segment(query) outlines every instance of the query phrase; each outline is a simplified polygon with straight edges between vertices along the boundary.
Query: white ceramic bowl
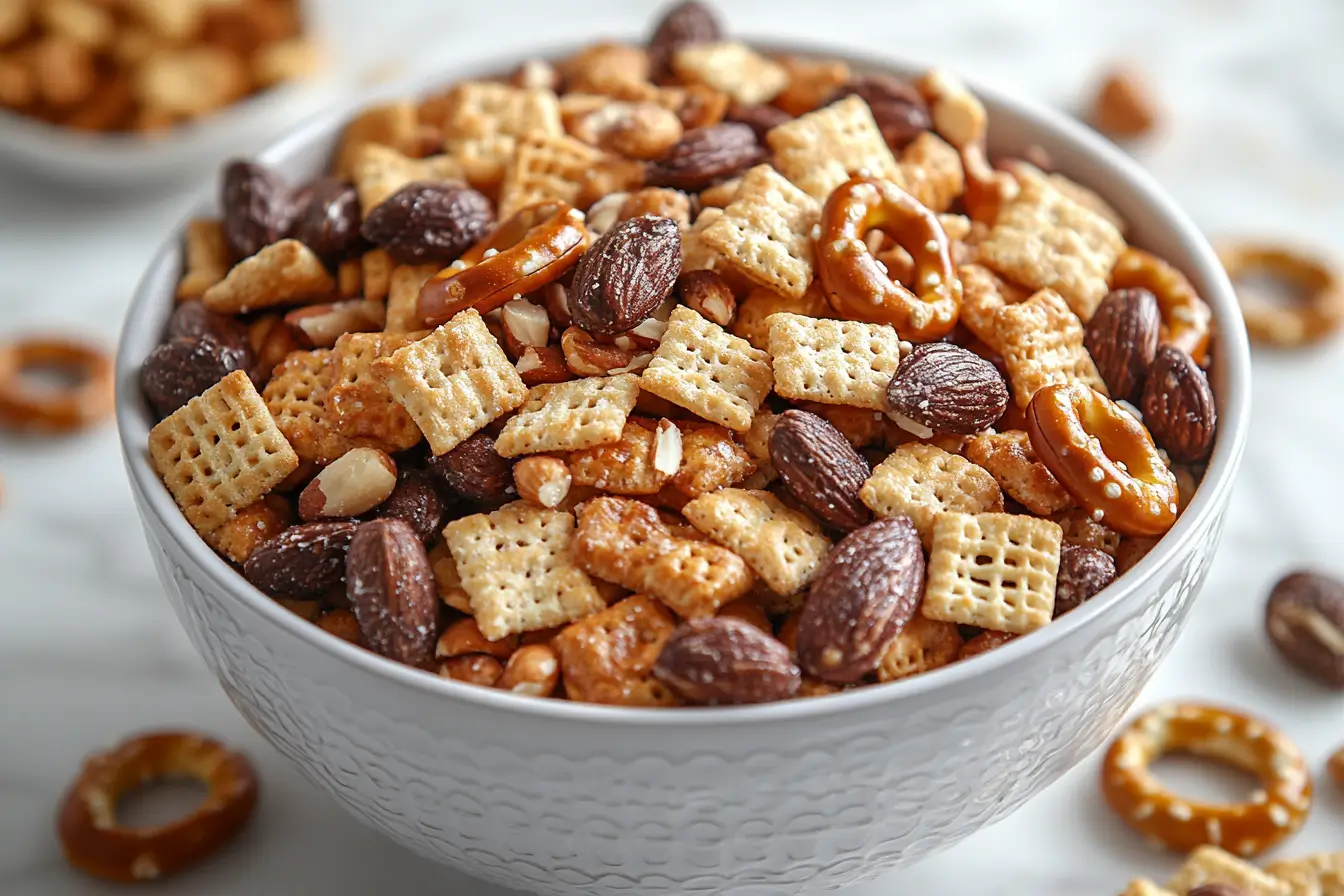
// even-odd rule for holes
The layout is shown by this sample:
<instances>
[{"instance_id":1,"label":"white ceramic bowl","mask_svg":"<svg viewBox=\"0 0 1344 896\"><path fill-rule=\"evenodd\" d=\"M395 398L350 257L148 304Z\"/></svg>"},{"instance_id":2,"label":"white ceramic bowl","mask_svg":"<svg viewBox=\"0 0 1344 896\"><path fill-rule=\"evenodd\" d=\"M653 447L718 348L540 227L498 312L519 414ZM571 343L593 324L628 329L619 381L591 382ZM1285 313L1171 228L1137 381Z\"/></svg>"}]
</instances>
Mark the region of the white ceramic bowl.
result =
<instances>
[{"instance_id":1,"label":"white ceramic bowl","mask_svg":"<svg viewBox=\"0 0 1344 896\"><path fill-rule=\"evenodd\" d=\"M150 468L145 447L151 420L140 397L136 372L166 323L180 262L179 239L172 236L152 264L130 308L118 361L118 419L130 480L153 556L176 613L235 705L257 730L355 815L409 848L489 881L539 893L596 896L690 892L784 894L842 886L931 855L1010 813L1081 760L1108 736L1178 636L1216 550L1247 431L1250 357L1233 293L1211 249L1186 216L1140 167L1103 139L1060 114L979 88L990 114L993 150L1012 153L1039 142L1067 174L1100 191L1132 224L1134 242L1157 250L1189 275L1216 312L1217 350L1213 375L1221 428L1203 485L1175 527L1142 562L1094 600L1042 630L981 657L905 681L819 698L746 708L639 710L532 699L444 680L391 663L327 635L255 590L196 537ZM326 161L340 122L331 116L302 127L262 156L295 181L316 172ZM857 67L909 75L912 68L854 59ZM433 84L474 73L447 70Z\"/></svg>"}]
</instances>

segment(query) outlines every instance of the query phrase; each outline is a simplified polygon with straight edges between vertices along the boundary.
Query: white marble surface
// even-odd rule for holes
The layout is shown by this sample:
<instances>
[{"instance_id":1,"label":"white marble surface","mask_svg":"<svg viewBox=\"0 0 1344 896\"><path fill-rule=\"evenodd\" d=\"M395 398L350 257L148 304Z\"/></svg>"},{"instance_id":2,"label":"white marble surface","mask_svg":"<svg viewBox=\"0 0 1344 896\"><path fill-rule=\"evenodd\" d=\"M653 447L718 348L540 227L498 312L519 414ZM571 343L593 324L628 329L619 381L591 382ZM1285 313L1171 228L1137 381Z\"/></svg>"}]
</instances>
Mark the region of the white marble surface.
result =
<instances>
[{"instance_id":1,"label":"white marble surface","mask_svg":"<svg viewBox=\"0 0 1344 896\"><path fill-rule=\"evenodd\" d=\"M140 727L178 725L206 729L247 748L259 766L264 796L257 817L237 844L201 868L158 887L162 894L434 892L494 895L500 892L414 858L347 818L256 737L229 705L177 627L151 567L123 477L111 426L85 436L59 441L0 438L0 611L0 893L49 896L114 892L67 869L52 833L54 808L84 753ZM943 63L1064 106L1075 103L1099 65L1123 56L1149 70L1169 111L1164 136L1138 153L1213 236L1259 234L1304 241L1344 257L1344 58L1338 51L1344 8L1331 0L1134 0L1115 2L913 0L835 4L757 0L725 3L729 20L744 33L816 38ZM1222 551L1189 629L1141 701L1193 696L1244 707L1285 726L1316 764L1344 740L1344 700L1291 675L1265 644L1259 619L1265 587L1287 567L1314 563L1344 573L1337 517L1344 484L1338 463L1344 390L1344 344L1305 354L1256 354L1255 425ZM73 329L112 345L124 305L144 262L187 204L182 191L135 197L64 191L0 170L0 334ZM1100 806L1094 757L1017 815L929 862L854 891L855 896L910 892L975 895L1117 893L1132 875L1167 875L1176 859L1143 846ZM434 0L340 1L351 9L341 28L366 64L392 53L388 71L527 42L642 31L649 4L584 5L499 0L466 8ZM1344 842L1344 798L1326 788L1307 828L1280 853L1337 848ZM437 35L430 45L406 45L410 33Z\"/></svg>"}]
</instances>

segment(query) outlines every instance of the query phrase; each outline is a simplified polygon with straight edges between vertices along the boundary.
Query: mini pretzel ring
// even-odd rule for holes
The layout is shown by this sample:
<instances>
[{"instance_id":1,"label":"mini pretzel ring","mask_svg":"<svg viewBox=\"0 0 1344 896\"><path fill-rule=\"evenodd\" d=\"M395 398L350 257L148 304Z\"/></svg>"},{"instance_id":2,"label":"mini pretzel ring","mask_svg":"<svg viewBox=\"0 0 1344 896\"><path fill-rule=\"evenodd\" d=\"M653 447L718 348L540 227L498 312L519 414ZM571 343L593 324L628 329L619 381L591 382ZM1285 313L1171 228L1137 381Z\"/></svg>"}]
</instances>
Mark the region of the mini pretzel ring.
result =
<instances>
[{"instance_id":1,"label":"mini pretzel ring","mask_svg":"<svg viewBox=\"0 0 1344 896\"><path fill-rule=\"evenodd\" d=\"M1163 322L1159 340L1182 349L1202 366L1206 361L1211 331L1212 311L1198 295L1194 287L1182 273L1165 261L1149 253L1129 247L1120 255L1111 273L1111 289L1140 288L1149 290L1157 299Z\"/></svg>"},{"instance_id":2,"label":"mini pretzel ring","mask_svg":"<svg viewBox=\"0 0 1344 896\"><path fill-rule=\"evenodd\" d=\"M936 341L951 331L958 319L963 291L952 264L947 236L936 215L894 184L881 179L857 177L838 187L829 197L823 209L817 243L818 271L833 309L849 318L893 325L902 338L918 342ZM918 295L892 279L872 255L863 237L874 228L881 231L908 251L914 261L916 281L922 291Z\"/></svg>"},{"instance_id":3,"label":"mini pretzel ring","mask_svg":"<svg viewBox=\"0 0 1344 896\"><path fill-rule=\"evenodd\" d=\"M93 425L110 414L114 405L114 372L111 359L93 347L60 339L31 339L0 346L0 424L22 430L68 433ZM78 381L73 385L55 390L35 389L25 381L24 371L39 367L57 368L74 374Z\"/></svg>"},{"instance_id":4,"label":"mini pretzel ring","mask_svg":"<svg viewBox=\"0 0 1344 896\"><path fill-rule=\"evenodd\" d=\"M1174 476L1161 458L1145 426L1118 405L1082 383L1049 385L1037 391L1027 407L1027 426L1032 447L1051 473L1093 518L1126 535L1159 536L1172 526L1178 514L1178 487Z\"/></svg>"},{"instance_id":5,"label":"mini pretzel ring","mask_svg":"<svg viewBox=\"0 0 1344 896\"><path fill-rule=\"evenodd\" d=\"M58 818L58 832L66 858L72 865L94 876L124 882L152 879L171 874L211 854L232 838L250 818L257 799L257 780L248 759L211 739L184 732L156 732L129 739L108 752L91 756L65 797ZM199 780L209 788L204 800L193 812L177 820L152 828L127 828L117 822L116 803L129 790L147 781L184 777Z\"/></svg>"},{"instance_id":6,"label":"mini pretzel ring","mask_svg":"<svg viewBox=\"0 0 1344 896\"><path fill-rule=\"evenodd\" d=\"M1302 290L1304 300L1291 307L1280 307L1242 288L1237 289L1237 295L1249 336L1256 341L1283 347L1301 346L1321 339L1336 331L1344 322L1344 287L1334 271L1323 262L1287 248L1247 244L1220 247L1219 257L1229 276L1234 282L1255 274L1267 275Z\"/></svg>"},{"instance_id":7,"label":"mini pretzel ring","mask_svg":"<svg viewBox=\"0 0 1344 896\"><path fill-rule=\"evenodd\" d=\"M473 307L483 314L501 306L518 295L531 292L557 279L575 264L589 245L590 237L582 213L563 202L547 202L523 208L497 227L491 235L471 248L452 265L428 280L420 290L418 312L428 326L435 327L447 321L461 311Z\"/></svg>"},{"instance_id":8,"label":"mini pretzel ring","mask_svg":"<svg viewBox=\"0 0 1344 896\"><path fill-rule=\"evenodd\" d=\"M1110 746L1103 762L1101 784L1105 801L1131 828L1171 849L1185 853L1207 843L1247 857L1259 855L1296 831L1306 820L1312 804L1312 786L1308 766L1298 747L1275 727L1242 714L1210 706L1183 704L1160 706L1138 717ZM1184 799L1165 789L1149 770L1152 762L1171 751L1189 753L1245 770L1259 778L1262 786L1247 802L1225 804L1205 803Z\"/></svg>"}]
</instances>

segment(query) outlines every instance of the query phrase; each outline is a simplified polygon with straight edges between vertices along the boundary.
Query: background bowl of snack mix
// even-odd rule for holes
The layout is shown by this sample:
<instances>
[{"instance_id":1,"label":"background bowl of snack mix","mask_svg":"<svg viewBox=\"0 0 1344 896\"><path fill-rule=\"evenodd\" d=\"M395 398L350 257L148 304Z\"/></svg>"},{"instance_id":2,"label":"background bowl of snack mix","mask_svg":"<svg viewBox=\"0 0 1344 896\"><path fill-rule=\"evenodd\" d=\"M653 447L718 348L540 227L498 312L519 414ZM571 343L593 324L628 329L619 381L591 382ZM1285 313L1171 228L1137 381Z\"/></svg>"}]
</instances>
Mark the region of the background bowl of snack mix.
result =
<instances>
[{"instance_id":1,"label":"background bowl of snack mix","mask_svg":"<svg viewBox=\"0 0 1344 896\"><path fill-rule=\"evenodd\" d=\"M157 568L183 626L247 721L348 810L410 849L494 882L538 893L787 892L843 886L921 860L1017 809L1106 739L1178 636L1217 546L1247 431L1250 358L1228 278L1202 236L1148 175L1103 139L1057 113L911 65L812 49L735 43L694 13L639 45L574 48L487 71L449 71L369 97L364 114L318 120L225 174L221 205L206 205L156 256L130 308L118 361L118 421L133 492ZM895 302L927 300L893 325L855 319L868 312L811 292L816 267L875 252ZM1051 468L1029 451L1050 445L1044 395L1121 453L1073 481L1067 446ZM890 216L865 218L895 243L820 240L841 192ZM938 330L939 261L955 265L964 331ZM332 223L362 207L364 245ZM544 271L597 245L569 280ZM705 446L742 464L685 466ZM661 279L661 318L634 293ZM1164 454L1119 399L1136 398ZM431 231L453 245L451 264L422 237ZM408 386L417 370L444 377L439 388ZM644 451L648 464L636 470L612 459ZM627 486L635 475L659 478L652 493ZM462 309L463 294L498 297ZM660 261L675 238L671 279Z\"/></svg>"}]
</instances>

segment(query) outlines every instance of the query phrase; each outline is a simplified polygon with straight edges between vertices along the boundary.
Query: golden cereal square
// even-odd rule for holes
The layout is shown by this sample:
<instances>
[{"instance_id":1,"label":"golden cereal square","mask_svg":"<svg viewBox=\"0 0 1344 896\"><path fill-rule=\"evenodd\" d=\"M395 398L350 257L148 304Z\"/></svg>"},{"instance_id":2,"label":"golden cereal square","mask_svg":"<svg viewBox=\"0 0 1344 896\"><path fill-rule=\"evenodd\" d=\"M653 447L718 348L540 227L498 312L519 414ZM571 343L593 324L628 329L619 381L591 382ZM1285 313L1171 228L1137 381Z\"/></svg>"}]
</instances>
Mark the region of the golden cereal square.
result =
<instances>
[{"instance_id":1,"label":"golden cereal square","mask_svg":"<svg viewBox=\"0 0 1344 896\"><path fill-rule=\"evenodd\" d=\"M703 246L751 281L788 297L799 298L807 292L814 274L812 231L819 218L820 205L767 165L758 165L746 174L733 200L699 235Z\"/></svg>"},{"instance_id":2,"label":"golden cereal square","mask_svg":"<svg viewBox=\"0 0 1344 896\"><path fill-rule=\"evenodd\" d=\"M221 222L213 219L193 219L188 222L184 241L185 269L177 287L177 299L182 300L201 297L205 291L219 282L226 276L231 266L229 254Z\"/></svg>"},{"instance_id":3,"label":"golden cereal square","mask_svg":"<svg viewBox=\"0 0 1344 896\"><path fill-rule=\"evenodd\" d=\"M342 133L334 167L336 177L351 178L355 171L356 161L360 147L374 143L408 154L413 153L418 143L418 124L416 107L411 101L399 101L366 109L347 125Z\"/></svg>"},{"instance_id":4,"label":"golden cereal square","mask_svg":"<svg viewBox=\"0 0 1344 896\"><path fill-rule=\"evenodd\" d=\"M636 188L643 180L643 169L639 164L613 157L568 135L533 134L519 140L518 146L504 173L501 187L498 213L501 220L529 205L547 201L560 201L581 206L581 200L593 193L603 194Z\"/></svg>"},{"instance_id":5,"label":"golden cereal square","mask_svg":"<svg viewBox=\"0 0 1344 896\"><path fill-rule=\"evenodd\" d=\"M310 351L292 352L276 367L262 394L275 423L301 460L325 465L356 445L328 425L326 411L328 394L332 384L331 350L317 349Z\"/></svg>"},{"instance_id":6,"label":"golden cereal square","mask_svg":"<svg viewBox=\"0 0 1344 896\"><path fill-rule=\"evenodd\" d=\"M212 311L227 313L241 313L277 305L309 303L328 297L335 291L336 283L317 256L305 245L297 240L285 239L269 245L235 265L222 280L205 290L202 297L204 304Z\"/></svg>"},{"instance_id":7,"label":"golden cereal square","mask_svg":"<svg viewBox=\"0 0 1344 896\"><path fill-rule=\"evenodd\" d=\"M867 104L857 96L851 96L773 128L766 134L766 140L774 155L774 165L781 173L805 192L820 202L824 202L837 187L852 177L863 174L887 179L903 187L904 182L900 167L880 131Z\"/></svg>"},{"instance_id":8,"label":"golden cereal square","mask_svg":"<svg viewBox=\"0 0 1344 896\"><path fill-rule=\"evenodd\" d=\"M645 595L635 594L566 627L551 642L558 656L568 699L581 702L637 706L672 706L680 702L674 693L652 674L652 668L666 642L676 628L676 622L669 611Z\"/></svg>"},{"instance_id":9,"label":"golden cereal square","mask_svg":"<svg viewBox=\"0 0 1344 896\"><path fill-rule=\"evenodd\" d=\"M1001 489L988 472L962 457L929 444L914 442L900 446L875 467L860 491L860 498L877 516L885 518L908 516L927 547L931 539L935 518L946 512L977 513L1001 511L1004 505Z\"/></svg>"},{"instance_id":10,"label":"golden cereal square","mask_svg":"<svg viewBox=\"0 0 1344 896\"><path fill-rule=\"evenodd\" d=\"M1015 284L1007 283L991 270L978 264L966 264L959 267L957 273L963 287L963 296L959 320L978 338L997 351L1000 349L994 323L998 310L1008 305L1018 304L1031 296L1031 292Z\"/></svg>"},{"instance_id":11,"label":"golden cereal square","mask_svg":"<svg viewBox=\"0 0 1344 896\"><path fill-rule=\"evenodd\" d=\"M393 453L410 448L419 443L422 433L411 416L398 402L373 369L375 362L392 354L424 335L423 330L415 333L349 333L339 337L331 353L332 385L327 396L326 421L331 428L348 438L366 440L365 444Z\"/></svg>"},{"instance_id":12,"label":"golden cereal square","mask_svg":"<svg viewBox=\"0 0 1344 896\"><path fill-rule=\"evenodd\" d=\"M786 312L777 312L767 317L769 352L772 359L776 392L782 397L885 411L887 388L901 360L900 338L893 327L880 324L814 318Z\"/></svg>"},{"instance_id":13,"label":"golden cereal square","mask_svg":"<svg viewBox=\"0 0 1344 896\"><path fill-rule=\"evenodd\" d=\"M389 298L391 276L396 265L385 250L378 248L364 253L360 259L363 294L366 299L380 301Z\"/></svg>"},{"instance_id":14,"label":"golden cereal square","mask_svg":"<svg viewBox=\"0 0 1344 896\"><path fill-rule=\"evenodd\" d=\"M693 84L702 84L727 94L739 104L752 105L767 103L788 87L789 75L782 66L762 56L743 43L732 41L693 43L676 51L672 59L673 70L683 81Z\"/></svg>"},{"instance_id":15,"label":"golden cereal square","mask_svg":"<svg viewBox=\"0 0 1344 896\"><path fill-rule=\"evenodd\" d=\"M480 140L501 136L521 137L533 134L558 135L563 134L559 101L555 93L547 88L529 87L514 87L500 82L468 81L456 84L443 99L444 116L441 127L446 141Z\"/></svg>"},{"instance_id":16,"label":"golden cereal square","mask_svg":"<svg viewBox=\"0 0 1344 896\"><path fill-rule=\"evenodd\" d=\"M444 145L444 152L459 164L467 181L472 187L494 195L498 189L509 164L517 149L518 137L500 134L495 136L471 139L447 140Z\"/></svg>"},{"instance_id":17,"label":"golden cereal square","mask_svg":"<svg viewBox=\"0 0 1344 896\"><path fill-rule=\"evenodd\" d=\"M464 172L456 159L445 155L434 156L422 159L411 158L391 148L375 143L365 143L356 148L353 154L353 179L359 196L362 213L366 218L372 210L398 191L412 182L431 181L464 181Z\"/></svg>"},{"instance_id":18,"label":"golden cereal square","mask_svg":"<svg viewBox=\"0 0 1344 896\"><path fill-rule=\"evenodd\" d=\"M374 372L423 433L436 457L449 451L494 420L521 405L526 396L526 386L477 311L468 308L425 337L374 363Z\"/></svg>"},{"instance_id":19,"label":"golden cereal square","mask_svg":"<svg viewBox=\"0 0 1344 896\"><path fill-rule=\"evenodd\" d=\"M659 347L649 365L641 375L640 388L693 412L702 418L739 432L747 431L757 410L771 389L772 380L769 355L683 305L673 311Z\"/></svg>"},{"instance_id":20,"label":"golden cereal square","mask_svg":"<svg viewBox=\"0 0 1344 896\"><path fill-rule=\"evenodd\" d=\"M1264 870L1269 874L1288 883L1292 891L1292 896L1344 896L1344 851L1331 853L1320 853L1299 858L1272 862L1266 865Z\"/></svg>"},{"instance_id":21,"label":"golden cereal square","mask_svg":"<svg viewBox=\"0 0 1344 896\"><path fill-rule=\"evenodd\" d=\"M935 518L922 614L928 618L1022 635L1051 623L1062 536L1061 528L1053 522L1029 516L998 513L944 513Z\"/></svg>"},{"instance_id":22,"label":"golden cereal square","mask_svg":"<svg viewBox=\"0 0 1344 896\"><path fill-rule=\"evenodd\" d=\"M537 385L527 392L526 401L515 416L510 419L495 441L496 450L501 456L510 457L541 452L581 450L618 441L639 396L639 377L633 373L604 377L588 377L561 383Z\"/></svg>"},{"instance_id":23,"label":"golden cereal square","mask_svg":"<svg viewBox=\"0 0 1344 896\"><path fill-rule=\"evenodd\" d=\"M552 627L577 620L603 609L606 605L588 575L575 563L572 547L575 521L571 513L532 507L517 501L491 513L472 515L449 523L443 533L469 599L471 610L484 637L494 641L511 634Z\"/></svg>"},{"instance_id":24,"label":"golden cereal square","mask_svg":"<svg viewBox=\"0 0 1344 896\"><path fill-rule=\"evenodd\" d=\"M965 178L960 152L931 131L926 131L901 151L900 166L906 190L917 200L932 211L939 213L948 211L965 190Z\"/></svg>"},{"instance_id":25,"label":"golden cereal square","mask_svg":"<svg viewBox=\"0 0 1344 896\"><path fill-rule=\"evenodd\" d=\"M1003 432L983 432L968 439L963 448L965 458L990 473L1005 492L1036 515L1047 516L1072 506L1074 501L1035 453L1027 433L1020 430L1011 430Z\"/></svg>"},{"instance_id":26,"label":"golden cereal square","mask_svg":"<svg viewBox=\"0 0 1344 896\"><path fill-rule=\"evenodd\" d=\"M405 333L424 329L425 323L418 313L419 292L424 283L441 269L438 265L429 264L413 266L406 265L393 268L388 287L385 332L394 333Z\"/></svg>"},{"instance_id":27,"label":"golden cereal square","mask_svg":"<svg viewBox=\"0 0 1344 896\"><path fill-rule=\"evenodd\" d=\"M897 680L945 666L955 661L964 642L957 624L932 620L917 614L905 624L880 661L877 671L878 681L885 682Z\"/></svg>"},{"instance_id":28,"label":"golden cereal square","mask_svg":"<svg viewBox=\"0 0 1344 896\"><path fill-rule=\"evenodd\" d=\"M807 515L787 507L775 496L765 491L751 491L735 488L725 488L696 498L683 507L682 512L694 527L741 557L776 594L790 595L805 589L816 575L830 548L830 541L823 535L817 522Z\"/></svg>"},{"instance_id":29,"label":"golden cereal square","mask_svg":"<svg viewBox=\"0 0 1344 896\"><path fill-rule=\"evenodd\" d=\"M987 239L979 247L979 261L1005 277L1037 290L1050 288L1058 292L1081 319L1088 320L1108 290L1107 279L1126 242L1111 222L1068 198L1042 178L1026 174L1018 178L1021 189L1018 197L1001 210Z\"/></svg>"},{"instance_id":30,"label":"golden cereal square","mask_svg":"<svg viewBox=\"0 0 1344 896\"><path fill-rule=\"evenodd\" d=\"M204 537L229 521L240 510L261 499L298 467L300 460L279 429L245 371L234 371L155 426L149 434L150 461L192 526Z\"/></svg>"},{"instance_id":31,"label":"golden cereal square","mask_svg":"<svg viewBox=\"0 0 1344 896\"><path fill-rule=\"evenodd\" d=\"M1289 884L1219 848L1207 845L1196 848L1177 872L1167 883L1167 888L1178 894L1186 894L1191 890L1202 885L1214 883L1226 884L1238 888L1244 896L1295 896Z\"/></svg>"},{"instance_id":32,"label":"golden cereal square","mask_svg":"<svg viewBox=\"0 0 1344 896\"><path fill-rule=\"evenodd\" d=\"M1084 343L1084 327L1056 291L1045 289L1036 293L1028 300L1001 308L995 314L996 346L1002 354L1015 401L1024 410L1036 392L1044 386L1080 382L1104 394L1109 394Z\"/></svg>"}]
</instances>

